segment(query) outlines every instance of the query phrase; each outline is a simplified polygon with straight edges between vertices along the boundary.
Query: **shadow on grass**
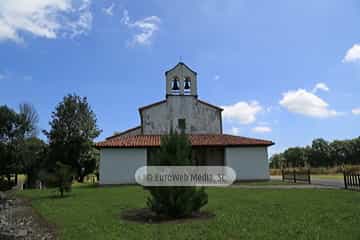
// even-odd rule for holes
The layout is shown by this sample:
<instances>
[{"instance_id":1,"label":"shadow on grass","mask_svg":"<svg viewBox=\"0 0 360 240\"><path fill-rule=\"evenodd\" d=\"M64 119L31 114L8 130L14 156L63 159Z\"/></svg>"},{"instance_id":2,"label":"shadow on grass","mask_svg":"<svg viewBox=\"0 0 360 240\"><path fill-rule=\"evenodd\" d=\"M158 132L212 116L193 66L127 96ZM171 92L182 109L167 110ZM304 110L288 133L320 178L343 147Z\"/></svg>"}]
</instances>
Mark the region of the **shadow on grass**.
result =
<instances>
[{"instance_id":1,"label":"shadow on grass","mask_svg":"<svg viewBox=\"0 0 360 240\"><path fill-rule=\"evenodd\" d=\"M160 215L155 214L154 212L147 208L142 208L140 209L132 209L124 210L121 214L121 219L130 222L140 223L155 224L165 224L169 223L174 224L188 223L188 222L204 220L209 220L215 217L215 214L206 211L196 212L189 216L178 218L173 218L168 216Z\"/></svg>"},{"instance_id":2,"label":"shadow on grass","mask_svg":"<svg viewBox=\"0 0 360 240\"><path fill-rule=\"evenodd\" d=\"M73 188L82 189L93 188L97 188L101 186L97 183L93 184L82 183L78 183L74 185Z\"/></svg>"}]
</instances>

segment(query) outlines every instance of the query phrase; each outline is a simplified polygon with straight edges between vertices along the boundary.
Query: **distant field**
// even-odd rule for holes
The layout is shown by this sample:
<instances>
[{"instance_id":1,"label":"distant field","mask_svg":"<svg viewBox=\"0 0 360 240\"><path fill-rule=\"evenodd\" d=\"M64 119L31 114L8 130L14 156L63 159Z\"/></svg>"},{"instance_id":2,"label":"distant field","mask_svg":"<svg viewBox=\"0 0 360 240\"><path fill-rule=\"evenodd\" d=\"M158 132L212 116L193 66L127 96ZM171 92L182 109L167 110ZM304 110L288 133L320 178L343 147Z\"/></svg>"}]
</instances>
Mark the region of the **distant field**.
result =
<instances>
[{"instance_id":1,"label":"distant field","mask_svg":"<svg viewBox=\"0 0 360 240\"><path fill-rule=\"evenodd\" d=\"M125 210L145 207L145 203L148 193L138 186L109 187L76 186L69 196L62 199L53 197L55 193L54 190L26 190L19 194L30 198L35 209L48 221L55 224L59 231L60 239L66 240L81 239L91 240L106 239L169 239L173 240L182 239L244 239L248 240L257 239L265 240L270 239L284 240L293 239L330 239L355 240L360 239L360 193L340 190L290 189L275 190L271 189L208 188L209 204L203 209L212 212L217 215L212 219L182 223L150 224L127 222L120 218L121 212Z\"/></svg>"},{"instance_id":2,"label":"distant field","mask_svg":"<svg viewBox=\"0 0 360 240\"><path fill-rule=\"evenodd\" d=\"M245 185L256 186L260 186L277 185L292 185L296 183L286 182L285 180L284 182L280 180L271 180L269 181L252 181L246 182L248 181L234 183L237 185Z\"/></svg>"},{"instance_id":3,"label":"distant field","mask_svg":"<svg viewBox=\"0 0 360 240\"><path fill-rule=\"evenodd\" d=\"M343 180L344 178L342 174L312 174L311 176L312 178L327 179L334 179Z\"/></svg>"}]
</instances>

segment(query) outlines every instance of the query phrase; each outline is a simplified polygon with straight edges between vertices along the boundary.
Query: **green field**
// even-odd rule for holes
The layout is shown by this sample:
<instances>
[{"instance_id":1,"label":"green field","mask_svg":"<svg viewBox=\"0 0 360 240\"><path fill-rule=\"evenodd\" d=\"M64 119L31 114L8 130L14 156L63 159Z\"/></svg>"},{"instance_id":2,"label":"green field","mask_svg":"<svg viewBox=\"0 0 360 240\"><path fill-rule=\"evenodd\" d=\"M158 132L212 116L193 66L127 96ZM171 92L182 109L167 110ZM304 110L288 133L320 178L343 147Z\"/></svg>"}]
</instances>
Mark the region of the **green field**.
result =
<instances>
[{"instance_id":1,"label":"green field","mask_svg":"<svg viewBox=\"0 0 360 240\"><path fill-rule=\"evenodd\" d=\"M315 174L310 176L313 178L324 179L330 179L343 180L344 178L343 174Z\"/></svg>"},{"instance_id":2,"label":"green field","mask_svg":"<svg viewBox=\"0 0 360 240\"><path fill-rule=\"evenodd\" d=\"M34 208L49 221L57 226L60 238L69 240L78 239L215 239L335 239L360 239L360 193L341 190L289 189L284 190L267 189L212 188L207 190L209 194L209 203L204 209L217 214L213 219L192 221L183 223L151 224L144 224L124 221L120 217L122 210L144 207L147 194L141 187L132 186L99 188L88 186L77 186L69 196L62 199L53 197L55 193L54 190L27 190L19 194L31 198Z\"/></svg>"}]
</instances>

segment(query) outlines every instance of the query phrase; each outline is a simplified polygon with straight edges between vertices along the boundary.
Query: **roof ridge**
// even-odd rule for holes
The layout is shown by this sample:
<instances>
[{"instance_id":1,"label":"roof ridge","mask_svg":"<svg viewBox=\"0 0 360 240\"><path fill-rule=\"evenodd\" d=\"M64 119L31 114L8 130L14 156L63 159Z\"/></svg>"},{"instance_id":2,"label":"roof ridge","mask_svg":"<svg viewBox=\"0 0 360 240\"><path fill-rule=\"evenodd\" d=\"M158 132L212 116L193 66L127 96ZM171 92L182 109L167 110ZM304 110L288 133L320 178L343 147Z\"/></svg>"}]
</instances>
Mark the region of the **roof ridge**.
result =
<instances>
[{"instance_id":1,"label":"roof ridge","mask_svg":"<svg viewBox=\"0 0 360 240\"><path fill-rule=\"evenodd\" d=\"M150 108L150 107L158 105L166 102L168 100L164 99L163 100L155 102L151 104L146 105L141 107L139 107L139 111L142 111L144 109Z\"/></svg>"},{"instance_id":2,"label":"roof ridge","mask_svg":"<svg viewBox=\"0 0 360 240\"><path fill-rule=\"evenodd\" d=\"M209 103L203 100L199 99L197 99L198 101L199 102L209 106L220 110L223 111L224 109L215 105Z\"/></svg>"}]
</instances>

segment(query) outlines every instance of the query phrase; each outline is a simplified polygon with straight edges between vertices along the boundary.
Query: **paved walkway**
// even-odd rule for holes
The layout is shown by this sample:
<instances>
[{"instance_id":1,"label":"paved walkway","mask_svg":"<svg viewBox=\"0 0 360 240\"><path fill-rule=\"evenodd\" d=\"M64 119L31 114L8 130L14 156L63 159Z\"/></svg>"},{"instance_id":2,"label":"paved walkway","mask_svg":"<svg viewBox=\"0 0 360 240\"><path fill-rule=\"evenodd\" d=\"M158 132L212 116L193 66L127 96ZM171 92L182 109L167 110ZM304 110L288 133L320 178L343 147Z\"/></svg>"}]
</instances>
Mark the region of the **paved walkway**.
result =
<instances>
[{"instance_id":1,"label":"paved walkway","mask_svg":"<svg viewBox=\"0 0 360 240\"><path fill-rule=\"evenodd\" d=\"M338 187L321 185L309 184L295 184L283 185L279 184L269 185L246 185L246 183L238 183L240 184L235 184L231 186L235 188L250 189L339 189Z\"/></svg>"},{"instance_id":2,"label":"paved walkway","mask_svg":"<svg viewBox=\"0 0 360 240\"><path fill-rule=\"evenodd\" d=\"M312 176L311 179L311 185L316 186L320 186L336 188L344 188L344 181L339 179L323 179L317 178ZM271 180L280 180L283 178L280 176L271 176Z\"/></svg>"}]
</instances>

